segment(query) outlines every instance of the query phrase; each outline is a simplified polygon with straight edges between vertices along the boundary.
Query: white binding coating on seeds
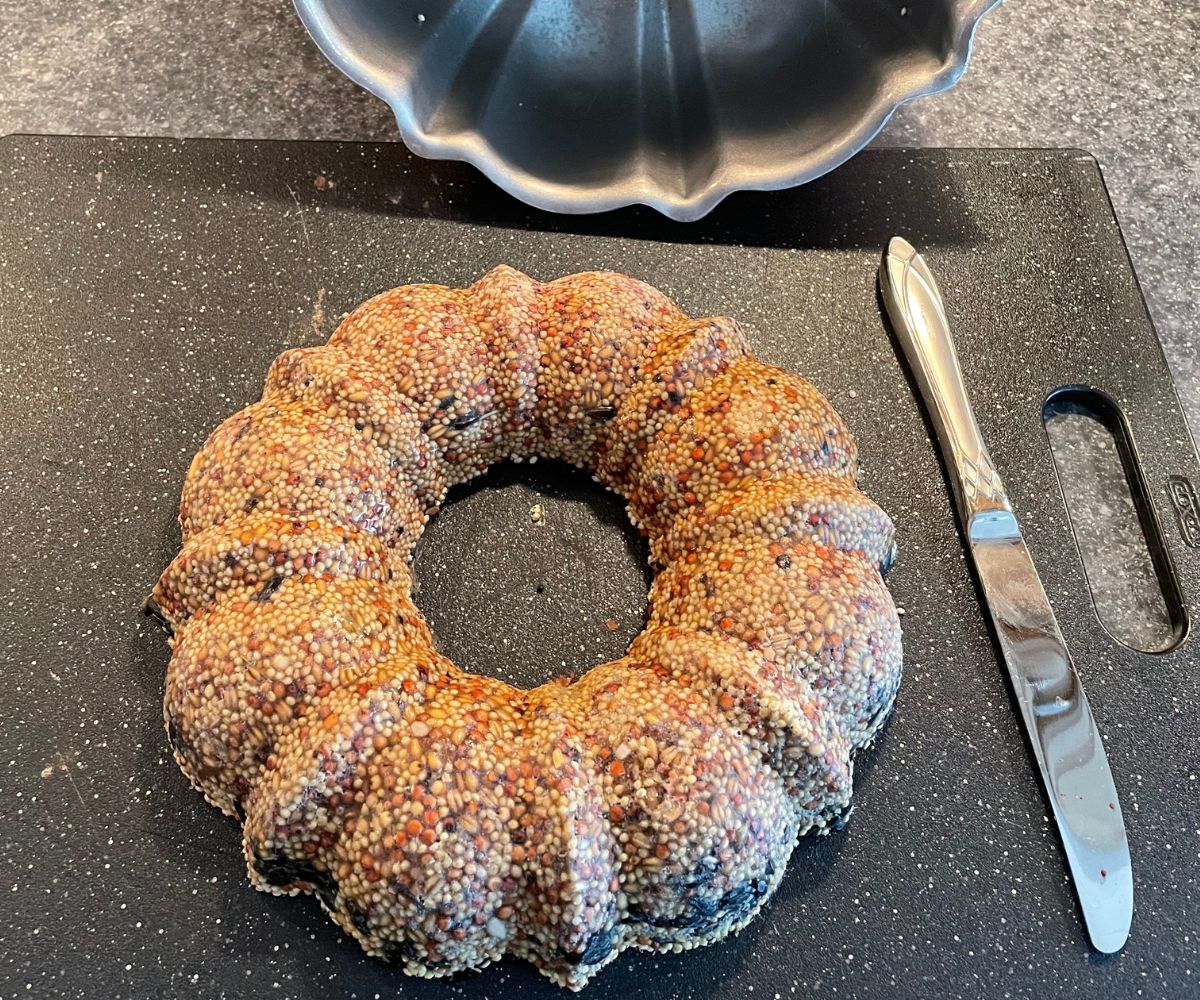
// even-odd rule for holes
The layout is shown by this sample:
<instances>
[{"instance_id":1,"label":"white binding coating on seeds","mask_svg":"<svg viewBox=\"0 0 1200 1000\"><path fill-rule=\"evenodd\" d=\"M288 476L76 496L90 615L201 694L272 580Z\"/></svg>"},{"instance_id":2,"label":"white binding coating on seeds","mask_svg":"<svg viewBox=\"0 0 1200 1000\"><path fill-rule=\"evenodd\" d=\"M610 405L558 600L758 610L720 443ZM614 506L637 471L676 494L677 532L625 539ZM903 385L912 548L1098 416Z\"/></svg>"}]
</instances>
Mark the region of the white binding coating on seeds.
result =
<instances>
[{"instance_id":1,"label":"white binding coating on seeds","mask_svg":"<svg viewBox=\"0 0 1200 1000\"><path fill-rule=\"evenodd\" d=\"M776 889L797 836L835 823L849 810L852 752L869 742L890 711L902 670L899 620L880 574L894 554L890 519L855 487L856 448L836 412L806 380L755 359L733 320L687 318L657 290L624 275L586 272L543 284L502 266L466 290L413 284L376 296L347 316L326 346L284 352L271 368L262 400L224 421L193 460L180 502L184 547L157 584L151 602L174 632L164 711L177 762L211 803L242 819L251 882L272 892L314 892L337 923L369 952L425 977L481 968L507 952L527 959L554 981L576 989L626 947L675 951L715 941L746 924ZM647 627L621 659L529 691L461 671L439 654L410 594L411 549L449 489L501 460L561 459L589 470L628 501L631 519L648 534L657 572Z\"/></svg>"}]
</instances>

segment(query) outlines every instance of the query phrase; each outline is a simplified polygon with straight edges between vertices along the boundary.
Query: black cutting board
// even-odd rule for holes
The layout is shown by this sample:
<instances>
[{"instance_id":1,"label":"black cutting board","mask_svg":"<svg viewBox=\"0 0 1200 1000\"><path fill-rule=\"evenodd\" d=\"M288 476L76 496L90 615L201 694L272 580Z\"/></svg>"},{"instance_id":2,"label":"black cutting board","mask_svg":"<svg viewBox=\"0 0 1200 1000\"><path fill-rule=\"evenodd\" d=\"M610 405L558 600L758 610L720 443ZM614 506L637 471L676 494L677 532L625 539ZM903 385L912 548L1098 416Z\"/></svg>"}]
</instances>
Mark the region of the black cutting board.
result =
<instances>
[{"instance_id":1,"label":"black cutting board","mask_svg":"<svg viewBox=\"0 0 1200 1000\"><path fill-rule=\"evenodd\" d=\"M167 754L159 709L168 644L137 606L177 547L176 502L188 460L220 420L256 397L271 358L286 347L323 341L343 310L382 288L415 280L465 284L502 261L544 279L581 269L618 268L657 285L693 314L733 314L745 323L761 356L810 376L842 412L862 445L865 487L896 517L901 553L889 583L905 614L906 677L891 724L858 766L855 815L846 831L800 843L778 897L736 940L679 956L622 955L588 990L593 997L1195 997L1200 989L1198 658L1194 641L1160 657L1135 653L1111 640L1094 614L1041 425L1042 399L1060 383L1091 383L1111 393L1127 414L1188 606L1198 608L1200 551L1183 544L1166 492L1171 475L1200 482L1195 454L1094 160L1073 151L872 151L797 192L734 196L705 222L683 227L637 209L589 219L543 216L505 198L462 166L419 162L396 145L14 137L0 143L0 494L5 581L0 658L3 683L0 997L506 997L556 994L529 966L510 962L453 982L413 981L364 956L306 899L271 898L245 884L238 829L189 789ZM1137 914L1128 948L1111 958L1088 951L1056 840L965 559L938 461L878 307L873 276L885 239L899 232L924 250L942 283L979 416L1084 679L1123 800L1135 871ZM525 682L618 656L643 619L646 575L618 503L559 467L504 468L454 501L431 528L418 557L419 600L447 650L465 666Z\"/></svg>"}]
</instances>

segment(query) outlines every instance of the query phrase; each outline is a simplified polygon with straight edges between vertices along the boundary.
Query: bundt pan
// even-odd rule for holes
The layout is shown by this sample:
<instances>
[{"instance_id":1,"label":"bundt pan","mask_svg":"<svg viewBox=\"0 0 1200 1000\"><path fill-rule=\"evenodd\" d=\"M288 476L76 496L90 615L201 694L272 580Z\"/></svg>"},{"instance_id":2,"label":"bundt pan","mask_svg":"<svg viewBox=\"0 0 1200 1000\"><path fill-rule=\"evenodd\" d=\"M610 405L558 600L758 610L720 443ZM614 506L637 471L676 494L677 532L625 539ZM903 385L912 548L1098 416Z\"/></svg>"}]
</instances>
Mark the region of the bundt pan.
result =
<instances>
[{"instance_id":1,"label":"bundt pan","mask_svg":"<svg viewBox=\"0 0 1200 1000\"><path fill-rule=\"evenodd\" d=\"M951 87L965 70L975 27L998 0L294 0L303 22L325 55L348 76L392 105L405 143L422 157L467 160L513 195L534 206L560 212L589 213L642 202L681 222L700 218L735 189L777 189L805 183L836 167L868 143L902 102Z\"/></svg>"}]
</instances>

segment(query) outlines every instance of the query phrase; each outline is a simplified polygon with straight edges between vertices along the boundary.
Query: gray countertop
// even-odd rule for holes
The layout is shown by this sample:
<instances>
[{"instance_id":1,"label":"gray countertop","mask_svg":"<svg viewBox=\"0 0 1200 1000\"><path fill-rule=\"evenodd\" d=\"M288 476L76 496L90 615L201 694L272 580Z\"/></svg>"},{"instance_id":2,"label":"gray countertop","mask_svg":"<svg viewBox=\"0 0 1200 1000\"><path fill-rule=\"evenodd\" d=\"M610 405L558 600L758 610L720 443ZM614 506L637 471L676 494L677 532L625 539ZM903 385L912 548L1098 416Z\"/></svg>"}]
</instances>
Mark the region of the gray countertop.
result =
<instances>
[{"instance_id":1,"label":"gray countertop","mask_svg":"<svg viewBox=\"0 0 1200 1000\"><path fill-rule=\"evenodd\" d=\"M957 89L903 108L877 141L880 145L1081 147L1098 156L1103 168L1132 256L1194 431L1200 427L1200 170L1200 8L1191 0L1025 0L1013 0L990 14L979 31L973 63ZM366 139L396 139L397 131L386 106L342 77L317 53L285 0L252 0L215 6L172 0L60 0L53 4L29 5L8 1L0 12L0 132L159 134L175 136Z\"/></svg>"}]
</instances>

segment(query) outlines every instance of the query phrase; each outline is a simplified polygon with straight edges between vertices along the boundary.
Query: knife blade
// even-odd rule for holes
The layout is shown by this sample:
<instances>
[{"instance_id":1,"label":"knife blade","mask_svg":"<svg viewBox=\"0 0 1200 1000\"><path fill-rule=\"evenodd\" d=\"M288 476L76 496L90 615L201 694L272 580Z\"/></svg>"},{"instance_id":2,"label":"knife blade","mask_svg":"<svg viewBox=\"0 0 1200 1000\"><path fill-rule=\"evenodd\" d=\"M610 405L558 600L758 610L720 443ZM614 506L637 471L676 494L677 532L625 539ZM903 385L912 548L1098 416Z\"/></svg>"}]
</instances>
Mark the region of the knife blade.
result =
<instances>
[{"instance_id":1,"label":"knife blade","mask_svg":"<svg viewBox=\"0 0 1200 1000\"><path fill-rule=\"evenodd\" d=\"M888 242L879 276L881 292L894 331L926 407L945 460L973 562L1069 866L1089 937L1096 950L1109 953L1121 950L1128 938L1133 912L1133 882L1130 856L1120 803L1102 741L1079 678L999 476L989 456L970 405L938 285L923 258L909 243L898 237Z\"/></svg>"}]
</instances>

